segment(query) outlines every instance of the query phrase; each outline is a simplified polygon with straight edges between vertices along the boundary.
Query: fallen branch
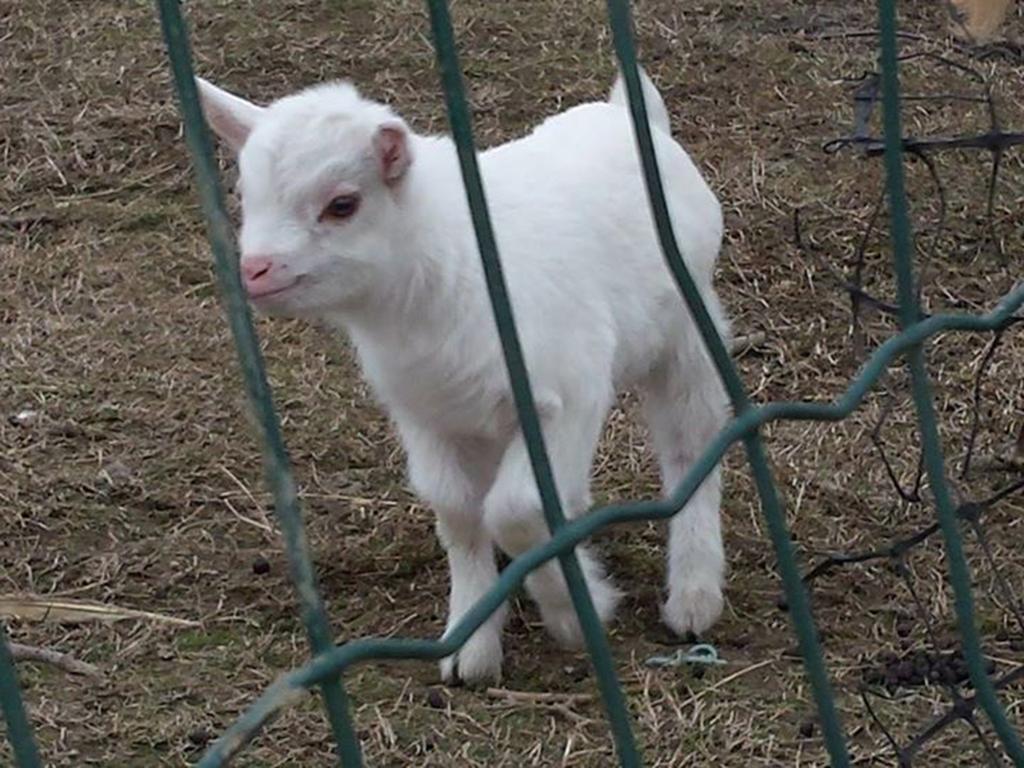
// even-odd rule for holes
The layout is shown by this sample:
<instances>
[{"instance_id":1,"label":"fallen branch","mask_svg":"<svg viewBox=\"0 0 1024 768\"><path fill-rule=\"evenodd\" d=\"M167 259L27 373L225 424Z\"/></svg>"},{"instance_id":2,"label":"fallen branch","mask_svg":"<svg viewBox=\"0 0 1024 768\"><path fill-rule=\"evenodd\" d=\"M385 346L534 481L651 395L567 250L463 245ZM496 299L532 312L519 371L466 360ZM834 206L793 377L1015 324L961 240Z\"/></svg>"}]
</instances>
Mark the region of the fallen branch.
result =
<instances>
[{"instance_id":1,"label":"fallen branch","mask_svg":"<svg viewBox=\"0 0 1024 768\"><path fill-rule=\"evenodd\" d=\"M91 664L79 660L68 654L50 649L10 642L8 646L12 657L15 661L24 661L44 663L57 667L71 674L93 677L102 677L101 669Z\"/></svg>"}]
</instances>

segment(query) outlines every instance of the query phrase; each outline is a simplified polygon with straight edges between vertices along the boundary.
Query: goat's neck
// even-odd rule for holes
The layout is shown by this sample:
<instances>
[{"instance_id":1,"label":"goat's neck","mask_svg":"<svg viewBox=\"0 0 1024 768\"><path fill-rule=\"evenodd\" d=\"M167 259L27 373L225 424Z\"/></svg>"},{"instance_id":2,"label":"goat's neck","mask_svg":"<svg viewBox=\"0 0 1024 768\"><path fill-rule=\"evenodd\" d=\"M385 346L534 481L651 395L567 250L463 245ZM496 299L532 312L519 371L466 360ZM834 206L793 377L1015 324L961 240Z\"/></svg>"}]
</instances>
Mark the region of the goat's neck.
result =
<instances>
[{"instance_id":1,"label":"goat's neck","mask_svg":"<svg viewBox=\"0 0 1024 768\"><path fill-rule=\"evenodd\" d=\"M453 144L449 138L413 137L414 162L404 183L401 219L390 234L398 271L365 306L337 318L363 351L373 347L392 352L424 353L455 333L463 313L459 309L473 303L471 295L483 289L470 219Z\"/></svg>"}]
</instances>

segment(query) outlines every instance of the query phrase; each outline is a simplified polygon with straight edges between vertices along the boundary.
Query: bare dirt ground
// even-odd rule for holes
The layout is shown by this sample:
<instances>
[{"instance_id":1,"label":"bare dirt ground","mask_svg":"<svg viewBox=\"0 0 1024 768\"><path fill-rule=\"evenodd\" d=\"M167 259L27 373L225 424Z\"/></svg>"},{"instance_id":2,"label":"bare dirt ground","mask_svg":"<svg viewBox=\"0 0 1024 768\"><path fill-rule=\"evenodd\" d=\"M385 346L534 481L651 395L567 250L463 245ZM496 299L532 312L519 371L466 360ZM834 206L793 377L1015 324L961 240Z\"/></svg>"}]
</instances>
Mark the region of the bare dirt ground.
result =
<instances>
[{"instance_id":1,"label":"bare dirt ground","mask_svg":"<svg viewBox=\"0 0 1024 768\"><path fill-rule=\"evenodd\" d=\"M68 651L104 671L98 683L27 662L18 669L48 765L185 766L274 678L307 658L304 637L260 475L259 447L248 428L231 339L218 302L154 9L148 2L0 2L0 530L0 592L107 602L200 622L186 629L148 620L103 624L9 621L14 640ZM739 333L766 332L767 342L741 359L745 379L756 400L834 398L893 324L876 311L852 332L849 301L830 268L846 273L881 186L880 162L848 152L828 156L821 146L850 130L853 80L875 66L873 3L696 2L647 1L637 5L638 35L645 63L665 94L675 130L724 202L728 231L718 283ZM658 623L663 530L654 524L606 531L597 542L629 596L610 633L646 761L653 766L827 765L806 683L779 595L774 559L742 457L734 450L728 460L725 514L731 570L726 614L708 637L728 663L699 676L686 670L646 670L643 661L674 643ZM299 479L311 543L338 641L370 635L437 636L443 626L447 571L428 514L405 490L400 451L342 341L296 322L260 321L269 371ZM565 694L542 700L439 686L434 665L399 662L358 667L348 678L369 766L605 766L613 764L610 739L583 655L553 649L528 602L517 597L508 630L505 690ZM193 26L197 69L225 86L265 101L320 80L345 76L396 107L419 131L442 131L445 124L424 9L418 2L217 2L183 4ZM933 536L905 558L907 580L885 560L845 566L813 582L814 606L853 753L859 765L897 765L883 729L904 744L949 707L946 689L902 674L892 658L955 644L955 633L941 547ZM934 513L912 493L919 447L901 368L852 417L837 425L785 424L768 429L770 450L801 557L809 568L826 553L883 546L928 524ZM481 144L512 138L561 107L604 96L614 74L603 4L520 0L514 3L458 2L454 11ZM992 221L985 216L986 153L948 153L937 161L947 192L947 226L938 231L938 197L922 162L908 168L921 259L935 239L923 296L930 312L990 308L1024 273L1021 154L1005 155ZM960 499L982 499L1022 477L1013 444L1024 424L1024 339L1018 324L1007 331L974 388L990 336L943 335L929 352L950 473ZM996 573L1017 593L1024 570L1019 492L988 508L983 521L996 571L973 535L966 536L985 647L998 674L1024 663L1024 631ZM936 3L903 2L904 51L937 51L980 70L996 90L1004 128L1024 130L1024 66L1011 50L978 59L953 48ZM654 496L656 476L626 399L611 419L594 476L598 501ZM274 723L238 761L245 766L328 765L333 745L312 697ZM983 104L906 102L908 132L920 136L987 131ZM979 717L980 738L967 722L956 722L923 747L916 765L983 765L989 729ZM904 67L907 92L976 92L964 72L918 60ZM876 234L865 241L865 286L891 301L886 238ZM910 500L900 500L870 436L885 411L880 440ZM971 471L961 479L966 442L977 410L979 427ZM1024 695L1011 685L1002 694L1015 723ZM801 208L805 248L794 245L793 214ZM875 691L873 720L860 699L865 684Z\"/></svg>"}]
</instances>

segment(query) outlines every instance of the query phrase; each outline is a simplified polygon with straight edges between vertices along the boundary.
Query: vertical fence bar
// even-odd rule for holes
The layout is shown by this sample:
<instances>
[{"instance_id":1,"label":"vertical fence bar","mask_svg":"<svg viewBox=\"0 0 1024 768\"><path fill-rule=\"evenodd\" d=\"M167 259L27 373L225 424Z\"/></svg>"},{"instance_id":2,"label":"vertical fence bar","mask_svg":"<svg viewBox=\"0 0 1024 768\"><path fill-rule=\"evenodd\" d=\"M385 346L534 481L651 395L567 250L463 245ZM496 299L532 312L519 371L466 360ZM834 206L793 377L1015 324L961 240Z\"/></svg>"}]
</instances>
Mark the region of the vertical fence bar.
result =
<instances>
[{"instance_id":1,"label":"vertical fence bar","mask_svg":"<svg viewBox=\"0 0 1024 768\"><path fill-rule=\"evenodd\" d=\"M224 299L249 399L260 425L263 445L265 478L274 496L276 514L285 539L292 579L297 591L309 642L314 653L326 652L334 645L324 605L318 591L298 502L295 484L266 377L262 357L237 270L237 256L232 226L226 210L212 148L200 107L191 61L190 47L178 0L157 0L161 22L183 118L186 139L191 153L221 292ZM321 688L342 764L346 768L357 768L362 765L361 752L352 724L347 695L339 677L322 683Z\"/></svg>"},{"instance_id":2,"label":"vertical fence bar","mask_svg":"<svg viewBox=\"0 0 1024 768\"><path fill-rule=\"evenodd\" d=\"M922 345L915 345L907 353L926 469L945 545L949 579L954 593L954 606L964 654L978 702L987 715L1006 751L1017 766L1024 766L1024 749L999 700L984 668L982 644L974 619L974 608L970 576L963 550L959 523L945 473L944 457ZM880 37L886 172L890 213L894 268L896 273L901 325L905 330L920 320L920 309L912 264L913 238L906 203L902 159L902 131L901 126L895 4L894 0L879 0Z\"/></svg>"},{"instance_id":3,"label":"vertical fence bar","mask_svg":"<svg viewBox=\"0 0 1024 768\"><path fill-rule=\"evenodd\" d=\"M544 441L501 267L476 158L471 122L461 75L449 11L445 0L428 0L435 49L443 83L450 124L458 155L492 307L511 383L516 408L548 527L553 535L566 523L557 492ZM627 706L618 681L610 648L595 609L575 552L570 552L559 559L585 638L609 720L620 763L625 768L642 765L630 724Z\"/></svg>"},{"instance_id":4,"label":"vertical fence bar","mask_svg":"<svg viewBox=\"0 0 1024 768\"><path fill-rule=\"evenodd\" d=\"M9 741L19 768L41 768L42 764L20 693L14 661L9 648L5 626L0 621L0 707L3 711Z\"/></svg>"},{"instance_id":5,"label":"vertical fence bar","mask_svg":"<svg viewBox=\"0 0 1024 768\"><path fill-rule=\"evenodd\" d=\"M721 376L737 416L742 417L752 406L723 340L717 331L681 254L673 232L657 163L639 76L628 0L606 0L614 45L626 89L650 204L664 256L679 289L698 327L707 350ZM834 768L842 768L850 764L842 725L836 707L808 599L794 554L782 507L760 435L758 429L743 439L776 555L793 625L815 699L825 740Z\"/></svg>"}]
</instances>

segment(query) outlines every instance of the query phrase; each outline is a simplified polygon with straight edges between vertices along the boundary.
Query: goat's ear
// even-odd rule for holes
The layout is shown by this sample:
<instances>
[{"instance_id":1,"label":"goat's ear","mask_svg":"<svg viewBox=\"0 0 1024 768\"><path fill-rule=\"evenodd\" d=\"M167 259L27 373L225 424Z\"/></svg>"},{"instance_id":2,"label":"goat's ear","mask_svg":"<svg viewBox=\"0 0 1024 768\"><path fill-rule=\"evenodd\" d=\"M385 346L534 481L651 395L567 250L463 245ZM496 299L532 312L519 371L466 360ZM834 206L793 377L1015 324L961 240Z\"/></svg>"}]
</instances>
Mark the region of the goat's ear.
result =
<instances>
[{"instance_id":1,"label":"goat's ear","mask_svg":"<svg viewBox=\"0 0 1024 768\"><path fill-rule=\"evenodd\" d=\"M251 131L264 112L264 108L226 91L197 76L196 81L204 115L210 127L236 153L240 151Z\"/></svg>"},{"instance_id":2,"label":"goat's ear","mask_svg":"<svg viewBox=\"0 0 1024 768\"><path fill-rule=\"evenodd\" d=\"M385 123L379 126L373 140L373 146L382 179L386 185L391 186L396 185L404 176L412 161L408 137L408 131L404 124L398 121Z\"/></svg>"}]
</instances>

